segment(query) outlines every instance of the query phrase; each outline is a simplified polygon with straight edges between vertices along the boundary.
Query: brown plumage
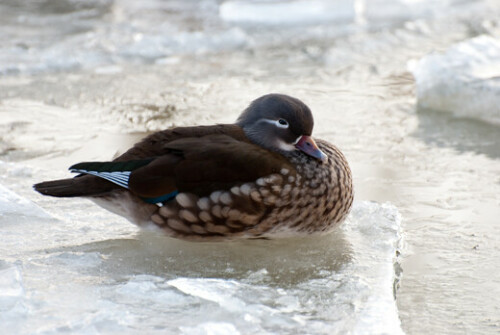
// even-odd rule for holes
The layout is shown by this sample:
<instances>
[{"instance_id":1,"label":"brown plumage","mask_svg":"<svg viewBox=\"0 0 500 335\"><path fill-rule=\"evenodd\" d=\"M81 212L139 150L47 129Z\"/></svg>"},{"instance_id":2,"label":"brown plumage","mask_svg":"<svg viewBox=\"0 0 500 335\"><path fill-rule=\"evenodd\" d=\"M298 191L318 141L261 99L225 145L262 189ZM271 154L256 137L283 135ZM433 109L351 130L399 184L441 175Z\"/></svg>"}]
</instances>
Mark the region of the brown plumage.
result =
<instances>
[{"instance_id":1,"label":"brown plumage","mask_svg":"<svg viewBox=\"0 0 500 335\"><path fill-rule=\"evenodd\" d=\"M285 95L271 94L257 99L244 111L235 124L176 128L157 132L147 137L112 162L93 162L76 164L69 169L82 174L74 178L45 182L34 185L35 189L42 194L59 197L87 197L107 209L122 216L139 225L154 223L170 236L189 240L210 241L244 238L278 237L327 232L343 220L349 212L353 197L351 173L343 155L336 147L324 141L315 142L311 137L313 125L312 115L308 107L299 100Z\"/></svg>"}]
</instances>

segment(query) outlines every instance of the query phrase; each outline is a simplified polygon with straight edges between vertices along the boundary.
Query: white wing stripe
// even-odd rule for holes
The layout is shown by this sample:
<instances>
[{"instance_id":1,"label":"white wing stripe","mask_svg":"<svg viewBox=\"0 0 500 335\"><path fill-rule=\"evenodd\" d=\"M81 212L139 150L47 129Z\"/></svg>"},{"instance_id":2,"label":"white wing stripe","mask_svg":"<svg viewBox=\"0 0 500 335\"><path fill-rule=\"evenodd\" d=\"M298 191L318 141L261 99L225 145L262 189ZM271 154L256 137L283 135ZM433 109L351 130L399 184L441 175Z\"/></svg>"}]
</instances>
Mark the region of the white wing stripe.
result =
<instances>
[{"instance_id":1,"label":"white wing stripe","mask_svg":"<svg viewBox=\"0 0 500 335\"><path fill-rule=\"evenodd\" d=\"M125 171L105 172L89 171L77 169L74 169L70 172L82 173L96 176L104 179L114 183L120 186L128 189L128 183L131 171Z\"/></svg>"},{"instance_id":2,"label":"white wing stripe","mask_svg":"<svg viewBox=\"0 0 500 335\"><path fill-rule=\"evenodd\" d=\"M114 173L104 172L102 172L103 175L107 177L111 178L115 180L120 180L126 182L128 181L130 173L127 174L129 175L122 175Z\"/></svg>"}]
</instances>

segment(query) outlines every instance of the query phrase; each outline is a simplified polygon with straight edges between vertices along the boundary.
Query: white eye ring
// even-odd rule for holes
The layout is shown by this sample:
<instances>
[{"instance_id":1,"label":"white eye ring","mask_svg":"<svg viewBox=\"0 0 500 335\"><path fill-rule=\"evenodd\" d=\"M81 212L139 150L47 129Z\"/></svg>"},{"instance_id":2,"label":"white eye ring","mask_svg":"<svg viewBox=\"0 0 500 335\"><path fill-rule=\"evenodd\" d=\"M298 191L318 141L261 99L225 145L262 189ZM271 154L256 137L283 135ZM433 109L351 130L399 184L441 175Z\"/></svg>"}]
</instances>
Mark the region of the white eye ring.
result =
<instances>
[{"instance_id":1,"label":"white eye ring","mask_svg":"<svg viewBox=\"0 0 500 335\"><path fill-rule=\"evenodd\" d=\"M281 118L275 121L275 125L279 128L285 128L285 129L289 127L289 126L288 122L284 119Z\"/></svg>"},{"instance_id":2,"label":"white eye ring","mask_svg":"<svg viewBox=\"0 0 500 335\"><path fill-rule=\"evenodd\" d=\"M281 118L277 120L267 119L261 119L260 121L272 124L279 128L287 129L289 126L288 122L284 119Z\"/></svg>"}]
</instances>

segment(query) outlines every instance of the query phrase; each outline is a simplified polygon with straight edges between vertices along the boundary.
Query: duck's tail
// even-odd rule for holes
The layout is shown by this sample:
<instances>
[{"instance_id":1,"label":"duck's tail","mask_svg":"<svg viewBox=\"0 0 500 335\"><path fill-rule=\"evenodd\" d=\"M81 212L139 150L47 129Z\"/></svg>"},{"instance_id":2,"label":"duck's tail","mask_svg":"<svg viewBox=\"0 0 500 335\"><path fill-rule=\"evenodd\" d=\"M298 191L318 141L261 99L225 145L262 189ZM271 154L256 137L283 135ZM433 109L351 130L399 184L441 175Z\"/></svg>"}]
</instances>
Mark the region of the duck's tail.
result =
<instances>
[{"instance_id":1,"label":"duck's tail","mask_svg":"<svg viewBox=\"0 0 500 335\"><path fill-rule=\"evenodd\" d=\"M36 184L33 186L36 191L44 195L58 197L75 197L98 196L118 188L116 185L103 179L88 175L82 175L74 178L47 181Z\"/></svg>"}]
</instances>

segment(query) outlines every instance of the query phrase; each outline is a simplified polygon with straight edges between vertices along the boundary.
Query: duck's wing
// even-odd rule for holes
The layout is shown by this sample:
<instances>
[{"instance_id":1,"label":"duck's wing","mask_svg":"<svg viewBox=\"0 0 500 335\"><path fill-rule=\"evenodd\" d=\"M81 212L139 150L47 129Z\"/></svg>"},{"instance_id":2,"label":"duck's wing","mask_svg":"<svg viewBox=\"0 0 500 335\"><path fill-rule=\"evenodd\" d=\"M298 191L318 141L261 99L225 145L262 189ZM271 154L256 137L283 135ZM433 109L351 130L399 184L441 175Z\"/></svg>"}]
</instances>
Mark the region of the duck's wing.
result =
<instances>
[{"instance_id":1,"label":"duck's wing","mask_svg":"<svg viewBox=\"0 0 500 335\"><path fill-rule=\"evenodd\" d=\"M284 166L289 165L286 159L281 155L271 152L253 144L239 141L226 135L211 135L203 137L182 139L168 143L165 147L168 153L135 170L130 174L129 183L129 189L140 196L145 197L156 197L173 192L190 192L202 197L216 190L228 190L234 186L249 182L255 182L258 178L279 172Z\"/></svg>"},{"instance_id":2,"label":"duck's wing","mask_svg":"<svg viewBox=\"0 0 500 335\"><path fill-rule=\"evenodd\" d=\"M169 152L168 144L174 141L185 139L194 139L212 135L225 135L242 142L250 142L241 127L233 124L218 124L220 125L206 126L184 127L179 127L156 132L146 137L120 156L113 160L116 161L129 161L161 156Z\"/></svg>"},{"instance_id":3,"label":"duck's wing","mask_svg":"<svg viewBox=\"0 0 500 335\"><path fill-rule=\"evenodd\" d=\"M82 163L74 165L69 169L78 173L81 169L81 174L73 178L49 181L44 182L34 185L35 190L45 195L60 197L94 196L104 194L117 189L125 188L124 180L128 179L130 172L144 165L151 163L153 159L160 157L168 153L167 144L180 139L195 138L199 138L205 136L223 134L239 141L248 141L242 129L236 125L227 125L204 126L190 127L181 127L164 130L152 134L146 137L112 162L102 162Z\"/></svg>"},{"instance_id":4,"label":"duck's wing","mask_svg":"<svg viewBox=\"0 0 500 335\"><path fill-rule=\"evenodd\" d=\"M63 181L49 182L35 185L36 189L43 194L57 196L67 196L96 195L112 188L125 188L136 195L151 203L167 201L179 192L189 192L201 196L207 195L216 190L228 190L232 187L248 182L255 182L258 178L279 172L285 166L290 168L286 159L282 156L245 141L241 141L230 136L217 134L198 137L181 138L161 145L157 150L164 153L160 156L126 161L117 160L112 162L87 162L76 164L70 168L72 172L93 176L92 182L88 184L89 178L81 177L70 179L67 185L73 192L65 189ZM96 183L95 178L102 179L102 184Z\"/></svg>"}]
</instances>

